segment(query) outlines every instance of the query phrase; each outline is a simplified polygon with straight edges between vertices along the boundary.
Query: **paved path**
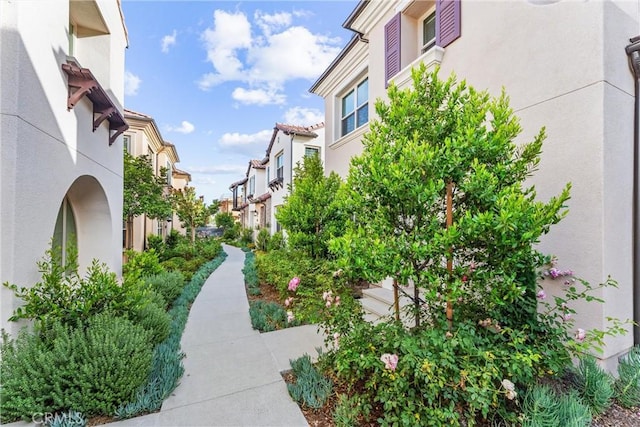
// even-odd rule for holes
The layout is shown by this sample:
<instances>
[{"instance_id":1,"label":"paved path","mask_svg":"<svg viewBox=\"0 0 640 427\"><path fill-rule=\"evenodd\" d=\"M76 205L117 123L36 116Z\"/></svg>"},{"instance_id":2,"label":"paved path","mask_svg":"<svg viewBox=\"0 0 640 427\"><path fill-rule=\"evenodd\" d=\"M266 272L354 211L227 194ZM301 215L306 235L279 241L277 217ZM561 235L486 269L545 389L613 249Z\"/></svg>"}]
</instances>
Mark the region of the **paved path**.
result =
<instances>
[{"instance_id":1,"label":"paved path","mask_svg":"<svg viewBox=\"0 0 640 427\"><path fill-rule=\"evenodd\" d=\"M290 397L280 372L289 369L289 359L297 358L305 353L316 356L315 348L322 345L322 338L316 331L316 327L310 325L263 334L252 329L250 321L242 271L245 254L237 248L225 245L224 249L229 256L207 280L191 309L181 343L182 351L187 355L184 360L185 372L180 384L171 397L165 401L160 412L111 424L110 427L153 426L307 426L306 420L297 405Z\"/></svg>"}]
</instances>

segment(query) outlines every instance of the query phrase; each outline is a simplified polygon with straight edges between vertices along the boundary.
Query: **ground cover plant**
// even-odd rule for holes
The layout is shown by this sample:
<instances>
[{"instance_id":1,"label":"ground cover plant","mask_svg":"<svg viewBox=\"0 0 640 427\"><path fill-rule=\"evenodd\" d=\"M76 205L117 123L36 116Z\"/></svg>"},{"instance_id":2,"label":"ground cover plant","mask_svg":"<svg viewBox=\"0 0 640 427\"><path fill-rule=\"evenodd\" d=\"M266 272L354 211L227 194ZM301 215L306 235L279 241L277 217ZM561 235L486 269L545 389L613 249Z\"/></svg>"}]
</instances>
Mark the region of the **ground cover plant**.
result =
<instances>
[{"instance_id":1,"label":"ground cover plant","mask_svg":"<svg viewBox=\"0 0 640 427\"><path fill-rule=\"evenodd\" d=\"M377 117L363 141L364 153L352 159L349 175L338 197L347 222L344 234L331 240L329 247L347 281L364 278L374 283L391 276L404 288L413 285L411 312L415 326L411 329L395 321L373 325L362 322L355 311L339 314L339 307L326 319L327 339L334 349L325 356L333 374L363 400L381 408L376 421L382 425L471 425L498 422L519 423L519 402L525 391L541 377L558 375L571 365L571 355L598 346L605 334L616 334L624 330L619 322L606 331L585 331L574 327L575 301L596 299L591 294L601 286L615 286L615 281L593 286L572 277L561 296L548 301L538 279L550 260L535 250L535 243L565 216L570 184L545 203L536 199L535 187L527 187L525 181L537 168L545 135L543 128L530 143L514 143L521 130L504 94L494 98L452 78L442 80L423 66L413 72L413 89L400 90L392 84L388 91L389 102L376 101ZM576 414L582 409L570 395L562 410Z\"/></svg>"}]
</instances>

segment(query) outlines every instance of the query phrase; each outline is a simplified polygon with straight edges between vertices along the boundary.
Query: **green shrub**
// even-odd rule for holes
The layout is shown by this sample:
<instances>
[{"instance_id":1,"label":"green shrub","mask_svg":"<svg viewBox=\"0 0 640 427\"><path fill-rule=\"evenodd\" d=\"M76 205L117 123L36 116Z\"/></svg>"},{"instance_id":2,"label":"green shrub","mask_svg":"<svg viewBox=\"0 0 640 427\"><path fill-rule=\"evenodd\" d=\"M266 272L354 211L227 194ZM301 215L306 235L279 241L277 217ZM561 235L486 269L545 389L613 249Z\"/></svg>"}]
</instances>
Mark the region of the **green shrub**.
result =
<instances>
[{"instance_id":1,"label":"green shrub","mask_svg":"<svg viewBox=\"0 0 640 427\"><path fill-rule=\"evenodd\" d=\"M164 246L163 237L159 235L148 235L147 238L147 247L150 249L154 250L157 254L161 255L164 249Z\"/></svg>"},{"instance_id":2,"label":"green shrub","mask_svg":"<svg viewBox=\"0 0 640 427\"><path fill-rule=\"evenodd\" d=\"M155 275L146 277L144 280L147 285L154 291L161 295L165 302L165 307L170 306L173 302L181 293L184 287L184 278L182 274L176 271L168 271Z\"/></svg>"},{"instance_id":3,"label":"green shrub","mask_svg":"<svg viewBox=\"0 0 640 427\"><path fill-rule=\"evenodd\" d=\"M278 231L271 236L267 249L268 251L285 249L286 247L286 241L284 237L284 234L280 231Z\"/></svg>"},{"instance_id":4,"label":"green shrub","mask_svg":"<svg viewBox=\"0 0 640 427\"><path fill-rule=\"evenodd\" d=\"M148 301L147 303L142 305L135 310L132 316L132 320L137 324L141 326L149 333L151 342L154 346L165 340L169 334L170 330L170 322L171 320L163 305L158 304L158 302Z\"/></svg>"},{"instance_id":5,"label":"green shrub","mask_svg":"<svg viewBox=\"0 0 640 427\"><path fill-rule=\"evenodd\" d=\"M618 403L622 406L628 408L640 406L640 346L635 346L624 356L619 360L618 371L618 378L615 383L615 396Z\"/></svg>"},{"instance_id":6,"label":"green shrub","mask_svg":"<svg viewBox=\"0 0 640 427\"><path fill-rule=\"evenodd\" d=\"M147 377L151 368L152 352L148 333L142 328L125 319L108 312L91 317L86 324L70 327L56 321L41 336L23 331L14 342L5 340L2 347L2 362L3 383L0 392L0 411L3 422L19 419L30 419L33 413L53 413L73 408L87 415L111 415L119 403L131 399Z\"/></svg>"},{"instance_id":7,"label":"green shrub","mask_svg":"<svg viewBox=\"0 0 640 427\"><path fill-rule=\"evenodd\" d=\"M589 406L584 403L583 402L576 391L572 390L567 393L560 396L558 402L558 410L560 421L558 426L567 427L587 427L591 425L592 421L592 415Z\"/></svg>"},{"instance_id":8,"label":"green shrub","mask_svg":"<svg viewBox=\"0 0 640 427\"><path fill-rule=\"evenodd\" d=\"M243 228L240 235L240 243L245 246L254 243L253 234L253 229L251 228Z\"/></svg>"},{"instance_id":9,"label":"green shrub","mask_svg":"<svg viewBox=\"0 0 640 427\"><path fill-rule=\"evenodd\" d=\"M309 355L306 354L295 360L289 360L295 377L295 383L287 385L289 393L294 400L300 404L315 409L323 407L327 399L332 393L333 384L331 380L323 376L313 365Z\"/></svg>"},{"instance_id":10,"label":"green shrub","mask_svg":"<svg viewBox=\"0 0 640 427\"><path fill-rule=\"evenodd\" d=\"M287 321L287 314L283 307L278 304L273 302L257 300L250 302L249 312L253 328L262 332L268 332L285 328L290 326Z\"/></svg>"},{"instance_id":11,"label":"green shrub","mask_svg":"<svg viewBox=\"0 0 640 427\"><path fill-rule=\"evenodd\" d=\"M158 274L165 271L160 263L158 255L153 248L147 251L141 252L130 250L126 251L127 262L123 266L123 277L131 279L135 279Z\"/></svg>"},{"instance_id":12,"label":"green shrub","mask_svg":"<svg viewBox=\"0 0 640 427\"><path fill-rule=\"evenodd\" d=\"M265 228L261 228L256 238L255 244L257 249L261 251L265 252L269 250L270 240L270 234L269 230Z\"/></svg>"},{"instance_id":13,"label":"green shrub","mask_svg":"<svg viewBox=\"0 0 640 427\"><path fill-rule=\"evenodd\" d=\"M560 417L558 397L548 386L536 384L529 389L526 394L523 403L523 408L524 418L522 426L527 427L556 426L560 426Z\"/></svg>"},{"instance_id":14,"label":"green shrub","mask_svg":"<svg viewBox=\"0 0 640 427\"><path fill-rule=\"evenodd\" d=\"M182 271L183 267L186 262L187 261L183 258L178 256L174 256L174 257L168 259L161 262L161 264L166 270L171 271Z\"/></svg>"},{"instance_id":15,"label":"green shrub","mask_svg":"<svg viewBox=\"0 0 640 427\"><path fill-rule=\"evenodd\" d=\"M144 292L138 281L127 277L121 285L115 274L109 271L106 265L94 260L84 277L80 276L75 261L62 268L58 254L50 249L46 253L44 259L37 263L43 279L31 287L20 287L13 284L4 283L4 286L12 290L16 296L24 301L24 305L17 308L9 320L32 319L41 322L45 328L48 323L58 320L64 323L74 325L78 322L83 322L95 315L109 309L114 315L127 315L144 301Z\"/></svg>"},{"instance_id":16,"label":"green shrub","mask_svg":"<svg viewBox=\"0 0 640 427\"><path fill-rule=\"evenodd\" d=\"M573 382L579 395L586 404L590 407L591 411L595 416L606 411L611 405L614 392L614 381L613 377L601 368L594 357L589 355L585 355L580 357L578 365L573 371Z\"/></svg>"},{"instance_id":17,"label":"green shrub","mask_svg":"<svg viewBox=\"0 0 640 427\"><path fill-rule=\"evenodd\" d=\"M355 395L349 396L345 394L339 394L336 405L334 409L333 417L336 427L355 427L360 425L360 418L368 419L371 411L371 404L362 399L361 395Z\"/></svg>"}]
</instances>

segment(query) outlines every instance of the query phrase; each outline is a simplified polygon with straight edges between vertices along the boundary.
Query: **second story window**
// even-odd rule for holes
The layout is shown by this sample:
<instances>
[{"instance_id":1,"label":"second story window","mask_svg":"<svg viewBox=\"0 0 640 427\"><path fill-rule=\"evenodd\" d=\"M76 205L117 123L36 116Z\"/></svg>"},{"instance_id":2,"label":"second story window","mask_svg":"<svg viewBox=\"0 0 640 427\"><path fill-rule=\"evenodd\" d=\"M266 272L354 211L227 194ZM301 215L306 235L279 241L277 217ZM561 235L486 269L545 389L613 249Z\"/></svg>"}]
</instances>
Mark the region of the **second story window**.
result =
<instances>
[{"instance_id":1,"label":"second story window","mask_svg":"<svg viewBox=\"0 0 640 427\"><path fill-rule=\"evenodd\" d=\"M368 122L368 78L366 78L347 93L341 100L341 136L345 136Z\"/></svg>"},{"instance_id":2,"label":"second story window","mask_svg":"<svg viewBox=\"0 0 640 427\"><path fill-rule=\"evenodd\" d=\"M172 166L170 162L168 161L167 160L166 169L166 179L167 185L171 186L172 184Z\"/></svg>"},{"instance_id":3,"label":"second story window","mask_svg":"<svg viewBox=\"0 0 640 427\"><path fill-rule=\"evenodd\" d=\"M131 138L129 135L125 135L123 138L123 145L125 152L130 153L128 154L133 154L132 151L131 142Z\"/></svg>"},{"instance_id":4,"label":"second story window","mask_svg":"<svg viewBox=\"0 0 640 427\"><path fill-rule=\"evenodd\" d=\"M255 193L255 176L251 176L249 182L249 197L253 196Z\"/></svg>"},{"instance_id":5,"label":"second story window","mask_svg":"<svg viewBox=\"0 0 640 427\"><path fill-rule=\"evenodd\" d=\"M319 148L317 147L305 147L305 157L315 156L319 156Z\"/></svg>"},{"instance_id":6,"label":"second story window","mask_svg":"<svg viewBox=\"0 0 640 427\"><path fill-rule=\"evenodd\" d=\"M284 178L284 158L283 153L281 153L277 155L276 160L276 166L277 170L276 172L276 176L279 180Z\"/></svg>"},{"instance_id":7,"label":"second story window","mask_svg":"<svg viewBox=\"0 0 640 427\"><path fill-rule=\"evenodd\" d=\"M435 11L423 19L422 29L423 27L422 36L422 46L421 53L424 53L433 47L436 43L436 16Z\"/></svg>"}]
</instances>

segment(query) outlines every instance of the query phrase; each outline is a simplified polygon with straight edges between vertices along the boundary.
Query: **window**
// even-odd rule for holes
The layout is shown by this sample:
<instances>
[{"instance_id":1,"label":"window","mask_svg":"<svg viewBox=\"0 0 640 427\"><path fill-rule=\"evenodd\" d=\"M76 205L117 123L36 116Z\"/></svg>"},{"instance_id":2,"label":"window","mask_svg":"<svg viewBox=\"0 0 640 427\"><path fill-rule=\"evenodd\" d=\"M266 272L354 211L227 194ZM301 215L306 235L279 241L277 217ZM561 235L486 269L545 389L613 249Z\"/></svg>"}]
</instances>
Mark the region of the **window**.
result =
<instances>
[{"instance_id":1,"label":"window","mask_svg":"<svg viewBox=\"0 0 640 427\"><path fill-rule=\"evenodd\" d=\"M270 182L270 168L271 167L267 166L266 171L267 178L266 179L267 183Z\"/></svg>"},{"instance_id":2,"label":"window","mask_svg":"<svg viewBox=\"0 0 640 427\"><path fill-rule=\"evenodd\" d=\"M133 154L132 151L131 142L131 138L129 135L125 135L124 137L123 135L123 145L125 152L130 153L128 154Z\"/></svg>"},{"instance_id":3,"label":"window","mask_svg":"<svg viewBox=\"0 0 640 427\"><path fill-rule=\"evenodd\" d=\"M65 197L62 202L61 206L59 210L55 226L52 242L52 249L59 257L62 266L65 266L68 261L67 256L68 249L77 248L77 244L76 223L73 211L67 197Z\"/></svg>"},{"instance_id":4,"label":"window","mask_svg":"<svg viewBox=\"0 0 640 427\"><path fill-rule=\"evenodd\" d=\"M68 36L69 50L69 56L74 56L75 54L75 50L77 35L77 28L74 22L70 21L69 24Z\"/></svg>"},{"instance_id":5,"label":"window","mask_svg":"<svg viewBox=\"0 0 640 427\"><path fill-rule=\"evenodd\" d=\"M255 194L255 175L253 176L251 176L249 182L249 197L250 197Z\"/></svg>"},{"instance_id":6,"label":"window","mask_svg":"<svg viewBox=\"0 0 640 427\"><path fill-rule=\"evenodd\" d=\"M280 223L276 220L277 216L280 206L275 206L274 209L274 217L275 227L275 231L278 232L282 231L282 227Z\"/></svg>"},{"instance_id":7,"label":"window","mask_svg":"<svg viewBox=\"0 0 640 427\"><path fill-rule=\"evenodd\" d=\"M366 78L347 93L341 100L341 136L345 136L368 122L368 78Z\"/></svg>"},{"instance_id":8,"label":"window","mask_svg":"<svg viewBox=\"0 0 640 427\"><path fill-rule=\"evenodd\" d=\"M152 150L150 146L148 146L148 154L152 168L153 174L155 175L157 174L156 165L156 156L154 152Z\"/></svg>"},{"instance_id":9,"label":"window","mask_svg":"<svg viewBox=\"0 0 640 427\"><path fill-rule=\"evenodd\" d=\"M319 156L319 148L317 147L305 147L305 157L315 156Z\"/></svg>"},{"instance_id":10,"label":"window","mask_svg":"<svg viewBox=\"0 0 640 427\"><path fill-rule=\"evenodd\" d=\"M428 50L435 46L436 42L436 20L435 11L423 20L422 27L423 28L422 35L422 46L421 53L424 53Z\"/></svg>"},{"instance_id":11,"label":"window","mask_svg":"<svg viewBox=\"0 0 640 427\"><path fill-rule=\"evenodd\" d=\"M283 153L281 153L277 155L276 160L276 176L279 180L284 178L284 158Z\"/></svg>"},{"instance_id":12,"label":"window","mask_svg":"<svg viewBox=\"0 0 640 427\"><path fill-rule=\"evenodd\" d=\"M165 222L161 219L157 219L157 235L162 237L163 235L164 224L162 223Z\"/></svg>"},{"instance_id":13,"label":"window","mask_svg":"<svg viewBox=\"0 0 640 427\"><path fill-rule=\"evenodd\" d=\"M166 167L166 175L167 185L171 186L172 182L172 166L170 162L168 161L167 160Z\"/></svg>"}]
</instances>

